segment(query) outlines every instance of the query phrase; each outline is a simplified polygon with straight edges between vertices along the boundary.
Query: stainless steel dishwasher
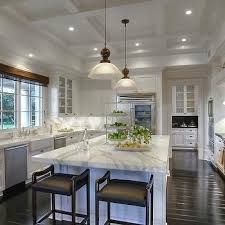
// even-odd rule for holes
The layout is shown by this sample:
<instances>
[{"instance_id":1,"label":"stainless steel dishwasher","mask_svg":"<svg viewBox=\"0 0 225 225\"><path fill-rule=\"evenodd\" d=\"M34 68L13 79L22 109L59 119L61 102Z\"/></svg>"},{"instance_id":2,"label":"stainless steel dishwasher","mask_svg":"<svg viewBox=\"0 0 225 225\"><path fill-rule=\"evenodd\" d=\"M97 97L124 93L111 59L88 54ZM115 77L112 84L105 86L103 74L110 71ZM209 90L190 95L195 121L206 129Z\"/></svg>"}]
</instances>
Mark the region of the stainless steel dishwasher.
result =
<instances>
[{"instance_id":1,"label":"stainless steel dishwasher","mask_svg":"<svg viewBox=\"0 0 225 225\"><path fill-rule=\"evenodd\" d=\"M7 148L4 149L5 159L5 183L6 189L7 189L15 185L23 182L26 181L27 177L27 150L28 146L26 145L17 145L19 146L15 146Z\"/></svg>"},{"instance_id":2,"label":"stainless steel dishwasher","mask_svg":"<svg viewBox=\"0 0 225 225\"><path fill-rule=\"evenodd\" d=\"M61 148L66 146L66 137L65 136L62 136L54 138L54 149L56 149Z\"/></svg>"}]
</instances>

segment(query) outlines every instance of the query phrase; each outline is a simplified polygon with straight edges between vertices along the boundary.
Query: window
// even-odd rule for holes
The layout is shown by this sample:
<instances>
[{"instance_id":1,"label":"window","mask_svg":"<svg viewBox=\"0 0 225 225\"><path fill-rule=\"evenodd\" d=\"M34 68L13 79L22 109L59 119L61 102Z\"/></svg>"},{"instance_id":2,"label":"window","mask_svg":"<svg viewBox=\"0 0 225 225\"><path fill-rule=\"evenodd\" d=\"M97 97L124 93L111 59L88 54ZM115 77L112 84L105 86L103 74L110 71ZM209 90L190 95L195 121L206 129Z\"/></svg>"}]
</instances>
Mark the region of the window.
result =
<instances>
[{"instance_id":1,"label":"window","mask_svg":"<svg viewBox=\"0 0 225 225\"><path fill-rule=\"evenodd\" d=\"M43 102L42 93L43 89L42 86L36 85L31 83L27 83L5 78L0 74L0 90L0 130L11 129L21 127L36 127L42 125L42 119L43 111L42 106Z\"/></svg>"},{"instance_id":2,"label":"window","mask_svg":"<svg viewBox=\"0 0 225 225\"><path fill-rule=\"evenodd\" d=\"M26 83L21 82L21 89L20 87L21 92L20 96L21 100L21 127L30 127L41 126L42 116L42 91L42 87L41 86L32 84Z\"/></svg>"},{"instance_id":3,"label":"window","mask_svg":"<svg viewBox=\"0 0 225 225\"><path fill-rule=\"evenodd\" d=\"M6 129L15 128L16 126L16 82L12 80L1 78L0 81L0 125L0 129Z\"/></svg>"}]
</instances>

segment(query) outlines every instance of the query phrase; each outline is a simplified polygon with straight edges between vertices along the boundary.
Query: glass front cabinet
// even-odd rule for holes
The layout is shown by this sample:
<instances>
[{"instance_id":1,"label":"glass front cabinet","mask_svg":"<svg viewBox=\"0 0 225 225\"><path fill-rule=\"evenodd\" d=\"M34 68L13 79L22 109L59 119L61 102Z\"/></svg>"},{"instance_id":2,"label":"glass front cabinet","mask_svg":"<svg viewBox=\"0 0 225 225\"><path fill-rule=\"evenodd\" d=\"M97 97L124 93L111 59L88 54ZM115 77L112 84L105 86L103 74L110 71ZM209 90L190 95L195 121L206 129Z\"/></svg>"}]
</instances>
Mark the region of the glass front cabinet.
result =
<instances>
[{"instance_id":1,"label":"glass front cabinet","mask_svg":"<svg viewBox=\"0 0 225 225\"><path fill-rule=\"evenodd\" d=\"M58 93L59 99L58 106L59 114L69 115L73 113L72 97L73 95L73 81L64 77L59 77L59 89Z\"/></svg>"},{"instance_id":2,"label":"glass front cabinet","mask_svg":"<svg viewBox=\"0 0 225 225\"><path fill-rule=\"evenodd\" d=\"M178 85L172 87L172 101L173 115L178 115L197 116L198 114L198 86L194 85Z\"/></svg>"}]
</instances>

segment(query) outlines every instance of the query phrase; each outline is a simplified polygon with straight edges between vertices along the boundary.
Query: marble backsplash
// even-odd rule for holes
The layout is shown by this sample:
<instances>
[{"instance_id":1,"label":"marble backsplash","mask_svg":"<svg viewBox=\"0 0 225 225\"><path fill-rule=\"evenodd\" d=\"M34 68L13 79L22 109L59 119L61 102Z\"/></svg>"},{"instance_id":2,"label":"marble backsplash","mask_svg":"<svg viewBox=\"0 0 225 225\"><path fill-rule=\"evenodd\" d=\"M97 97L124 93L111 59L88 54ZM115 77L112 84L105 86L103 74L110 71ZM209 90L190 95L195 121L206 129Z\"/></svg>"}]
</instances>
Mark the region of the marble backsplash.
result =
<instances>
[{"instance_id":1,"label":"marble backsplash","mask_svg":"<svg viewBox=\"0 0 225 225\"><path fill-rule=\"evenodd\" d=\"M47 122L47 127L52 126L52 129L55 131L66 128L71 128L75 130L78 129L85 128L93 130L103 130L104 128L105 121L105 117L79 117L75 116L77 117L60 117L49 119Z\"/></svg>"}]
</instances>

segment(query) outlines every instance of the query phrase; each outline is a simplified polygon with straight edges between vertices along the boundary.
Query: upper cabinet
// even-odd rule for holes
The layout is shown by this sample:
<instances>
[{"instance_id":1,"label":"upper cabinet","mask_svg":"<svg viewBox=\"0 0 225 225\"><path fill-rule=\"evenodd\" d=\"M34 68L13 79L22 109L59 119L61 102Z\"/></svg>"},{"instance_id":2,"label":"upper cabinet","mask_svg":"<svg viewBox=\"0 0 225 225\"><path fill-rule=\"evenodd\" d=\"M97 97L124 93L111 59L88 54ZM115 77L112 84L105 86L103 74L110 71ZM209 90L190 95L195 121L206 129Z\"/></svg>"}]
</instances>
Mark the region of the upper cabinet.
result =
<instances>
[{"instance_id":1,"label":"upper cabinet","mask_svg":"<svg viewBox=\"0 0 225 225\"><path fill-rule=\"evenodd\" d=\"M155 75L149 76L143 76L139 75L141 76L135 76L132 78L135 82L137 86L138 92L141 93L155 93L157 88L156 86L157 82L157 77Z\"/></svg>"},{"instance_id":2,"label":"upper cabinet","mask_svg":"<svg viewBox=\"0 0 225 225\"><path fill-rule=\"evenodd\" d=\"M194 85L178 85L172 87L172 101L173 115L180 115L184 116L185 115L189 116L198 115L198 86Z\"/></svg>"},{"instance_id":3,"label":"upper cabinet","mask_svg":"<svg viewBox=\"0 0 225 225\"><path fill-rule=\"evenodd\" d=\"M59 114L69 115L73 113L73 103L72 105L73 99L73 81L64 77L59 77L59 103L58 105L59 109Z\"/></svg>"}]
</instances>

